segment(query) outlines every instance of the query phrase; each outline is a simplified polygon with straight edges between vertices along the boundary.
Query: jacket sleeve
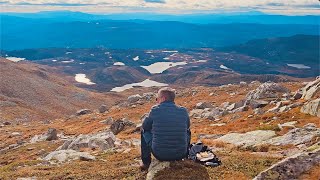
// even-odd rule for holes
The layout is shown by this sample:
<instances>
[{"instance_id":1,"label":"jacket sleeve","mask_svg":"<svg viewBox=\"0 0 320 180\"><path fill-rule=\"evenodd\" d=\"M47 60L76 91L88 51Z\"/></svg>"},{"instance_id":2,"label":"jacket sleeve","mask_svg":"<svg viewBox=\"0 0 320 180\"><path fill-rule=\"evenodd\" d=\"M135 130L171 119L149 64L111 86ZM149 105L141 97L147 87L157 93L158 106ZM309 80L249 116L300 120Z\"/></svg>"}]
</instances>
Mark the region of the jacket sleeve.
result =
<instances>
[{"instance_id":1,"label":"jacket sleeve","mask_svg":"<svg viewBox=\"0 0 320 180\"><path fill-rule=\"evenodd\" d=\"M152 108L151 110L147 116L145 118L143 122L142 127L144 131L151 131L153 122L153 112L154 114L153 110L154 111Z\"/></svg>"}]
</instances>

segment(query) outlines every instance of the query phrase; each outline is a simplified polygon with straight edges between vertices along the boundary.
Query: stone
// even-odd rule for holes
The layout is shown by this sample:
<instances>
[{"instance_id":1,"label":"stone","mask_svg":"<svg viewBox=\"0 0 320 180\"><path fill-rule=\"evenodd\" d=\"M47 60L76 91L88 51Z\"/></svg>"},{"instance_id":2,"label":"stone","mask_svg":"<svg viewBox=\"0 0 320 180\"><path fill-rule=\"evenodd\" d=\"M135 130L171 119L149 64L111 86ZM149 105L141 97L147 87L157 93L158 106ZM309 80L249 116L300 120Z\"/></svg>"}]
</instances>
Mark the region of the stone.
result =
<instances>
[{"instance_id":1,"label":"stone","mask_svg":"<svg viewBox=\"0 0 320 180\"><path fill-rule=\"evenodd\" d=\"M100 114L101 113L105 113L108 109L106 105L101 105L98 110Z\"/></svg>"},{"instance_id":2,"label":"stone","mask_svg":"<svg viewBox=\"0 0 320 180\"><path fill-rule=\"evenodd\" d=\"M301 108L300 112L312 115L313 116L315 116L320 117L320 98L317 99L312 101L311 101L307 103Z\"/></svg>"},{"instance_id":3,"label":"stone","mask_svg":"<svg viewBox=\"0 0 320 180\"><path fill-rule=\"evenodd\" d=\"M21 136L21 133L17 132L13 132L10 134L14 137L19 136Z\"/></svg>"},{"instance_id":4,"label":"stone","mask_svg":"<svg viewBox=\"0 0 320 180\"><path fill-rule=\"evenodd\" d=\"M155 93L151 92L146 92L148 93L143 93L142 97L147 101L151 101L156 95Z\"/></svg>"},{"instance_id":5,"label":"stone","mask_svg":"<svg viewBox=\"0 0 320 180\"><path fill-rule=\"evenodd\" d=\"M318 92L319 94L320 88L320 77L316 77L318 78L314 81L310 82L303 88L302 89L302 97L300 98L307 100L309 100L313 98Z\"/></svg>"},{"instance_id":6,"label":"stone","mask_svg":"<svg viewBox=\"0 0 320 180\"><path fill-rule=\"evenodd\" d=\"M105 150L109 149L116 146L115 145L116 138L112 132L108 131L106 132L104 132L93 134L82 135L82 134L70 140L65 141L63 145L58 148L57 150L66 150L70 149L75 150L79 150L82 148L87 148Z\"/></svg>"},{"instance_id":7,"label":"stone","mask_svg":"<svg viewBox=\"0 0 320 180\"><path fill-rule=\"evenodd\" d=\"M106 125L110 125L114 122L112 117L108 117L107 119L106 119L99 122Z\"/></svg>"},{"instance_id":8,"label":"stone","mask_svg":"<svg viewBox=\"0 0 320 180\"><path fill-rule=\"evenodd\" d=\"M206 111L202 109L194 109L190 111L189 116L195 118L201 118L202 114Z\"/></svg>"},{"instance_id":9,"label":"stone","mask_svg":"<svg viewBox=\"0 0 320 180\"><path fill-rule=\"evenodd\" d=\"M79 116L89 114L93 113L92 112L91 110L87 109L82 109L78 111L77 110L76 115Z\"/></svg>"},{"instance_id":10,"label":"stone","mask_svg":"<svg viewBox=\"0 0 320 180\"><path fill-rule=\"evenodd\" d=\"M176 179L183 180L209 180L210 178L208 171L209 171L205 166L195 162L191 160L181 160L183 161L161 162L159 161L155 162L153 161L150 166L148 170L148 172L146 176L146 180L157 180L155 179L172 180Z\"/></svg>"},{"instance_id":11,"label":"stone","mask_svg":"<svg viewBox=\"0 0 320 180\"><path fill-rule=\"evenodd\" d=\"M209 108L213 108L212 104L208 102L200 102L196 104L196 109L202 109Z\"/></svg>"},{"instance_id":12,"label":"stone","mask_svg":"<svg viewBox=\"0 0 320 180\"><path fill-rule=\"evenodd\" d=\"M87 154L83 154L79 156L79 159L82 161L92 161L96 160L95 156L94 156Z\"/></svg>"},{"instance_id":13,"label":"stone","mask_svg":"<svg viewBox=\"0 0 320 180\"><path fill-rule=\"evenodd\" d=\"M248 115L248 118L253 118L255 116L252 115Z\"/></svg>"},{"instance_id":14,"label":"stone","mask_svg":"<svg viewBox=\"0 0 320 180\"><path fill-rule=\"evenodd\" d=\"M231 111L235 109L236 109L236 104L234 103L230 105L226 108L226 110Z\"/></svg>"},{"instance_id":15,"label":"stone","mask_svg":"<svg viewBox=\"0 0 320 180\"><path fill-rule=\"evenodd\" d=\"M296 154L290 157L286 158L279 162L273 165L269 168L263 171L256 176L253 180L277 179L298 179L300 175L308 171L315 166L320 164L320 148L310 152L305 152Z\"/></svg>"},{"instance_id":16,"label":"stone","mask_svg":"<svg viewBox=\"0 0 320 180\"><path fill-rule=\"evenodd\" d=\"M141 99L143 99L141 98L143 97L138 94L134 95L132 95L128 97L127 101L129 102L127 103L133 104L131 103L135 103Z\"/></svg>"},{"instance_id":17,"label":"stone","mask_svg":"<svg viewBox=\"0 0 320 180\"><path fill-rule=\"evenodd\" d=\"M282 124L278 124L279 129L281 129L281 130L286 127L292 128L296 128L295 127L294 125L298 122L296 121L290 121L292 122L287 122Z\"/></svg>"},{"instance_id":18,"label":"stone","mask_svg":"<svg viewBox=\"0 0 320 180\"><path fill-rule=\"evenodd\" d=\"M217 139L225 135L226 134L200 134L199 136L198 134L198 139Z\"/></svg>"},{"instance_id":19,"label":"stone","mask_svg":"<svg viewBox=\"0 0 320 180\"><path fill-rule=\"evenodd\" d=\"M276 113L274 112L279 112L280 108L282 105L282 103L281 102L277 102L276 106L268 110L267 112L271 112Z\"/></svg>"},{"instance_id":20,"label":"stone","mask_svg":"<svg viewBox=\"0 0 320 180\"><path fill-rule=\"evenodd\" d=\"M43 134L39 135L35 135L30 141L30 143L33 143L43 141L48 141L57 140L58 138L57 134L57 130L53 128L49 128L47 132Z\"/></svg>"},{"instance_id":21,"label":"stone","mask_svg":"<svg viewBox=\"0 0 320 180\"><path fill-rule=\"evenodd\" d=\"M304 104L300 102L295 102L297 103L294 103L287 106L292 109L298 107L302 106Z\"/></svg>"},{"instance_id":22,"label":"stone","mask_svg":"<svg viewBox=\"0 0 320 180\"><path fill-rule=\"evenodd\" d=\"M261 108L262 108L268 105L270 103L268 101L260 100L251 100L249 103L249 104L252 109Z\"/></svg>"},{"instance_id":23,"label":"stone","mask_svg":"<svg viewBox=\"0 0 320 180\"><path fill-rule=\"evenodd\" d=\"M57 140L58 138L57 134L57 130L54 128L49 128L47 133L46 134L46 139L44 140L48 141Z\"/></svg>"},{"instance_id":24,"label":"stone","mask_svg":"<svg viewBox=\"0 0 320 180\"><path fill-rule=\"evenodd\" d=\"M11 125L11 122L7 121L3 122L3 125Z\"/></svg>"},{"instance_id":25,"label":"stone","mask_svg":"<svg viewBox=\"0 0 320 180\"><path fill-rule=\"evenodd\" d=\"M10 148L8 149L13 149L19 146L19 144L12 144L8 146Z\"/></svg>"},{"instance_id":26,"label":"stone","mask_svg":"<svg viewBox=\"0 0 320 180\"><path fill-rule=\"evenodd\" d=\"M239 83L240 87L243 87L247 85L247 83L243 81L242 81Z\"/></svg>"},{"instance_id":27,"label":"stone","mask_svg":"<svg viewBox=\"0 0 320 180\"><path fill-rule=\"evenodd\" d=\"M140 132L142 128L142 123L140 123L136 125L134 132Z\"/></svg>"},{"instance_id":28,"label":"stone","mask_svg":"<svg viewBox=\"0 0 320 180\"><path fill-rule=\"evenodd\" d=\"M165 161L161 162L157 160L153 160L155 161L152 161L149 167L147 175L146 180L153 180L157 173L160 171L170 167L170 162Z\"/></svg>"},{"instance_id":29,"label":"stone","mask_svg":"<svg viewBox=\"0 0 320 180\"><path fill-rule=\"evenodd\" d=\"M75 160L80 159L80 157L87 159L95 159L95 157L86 152L78 152L74 150L69 149L67 150L60 150L54 151L48 154L44 159L44 160L49 161L58 161L59 163L63 163L63 162Z\"/></svg>"},{"instance_id":30,"label":"stone","mask_svg":"<svg viewBox=\"0 0 320 180\"><path fill-rule=\"evenodd\" d=\"M303 94L302 90L298 90L298 92L297 90L293 96L293 99L296 100L300 99L300 97L301 99Z\"/></svg>"},{"instance_id":31,"label":"stone","mask_svg":"<svg viewBox=\"0 0 320 180\"><path fill-rule=\"evenodd\" d=\"M225 102L221 104L220 107L225 109L226 108L230 105L230 102Z\"/></svg>"},{"instance_id":32,"label":"stone","mask_svg":"<svg viewBox=\"0 0 320 180\"><path fill-rule=\"evenodd\" d=\"M240 107L232 111L232 113L243 112L250 110L249 109L249 107L247 106L243 106L241 107Z\"/></svg>"},{"instance_id":33,"label":"stone","mask_svg":"<svg viewBox=\"0 0 320 180\"><path fill-rule=\"evenodd\" d=\"M128 120L122 119L115 121L110 127L110 129L113 133L114 134L116 135L125 129L127 127L134 126L136 125L132 122Z\"/></svg>"},{"instance_id":34,"label":"stone","mask_svg":"<svg viewBox=\"0 0 320 180\"><path fill-rule=\"evenodd\" d=\"M131 141L133 146L138 146L139 148L141 144L141 140L139 139L132 139Z\"/></svg>"},{"instance_id":35,"label":"stone","mask_svg":"<svg viewBox=\"0 0 320 180\"><path fill-rule=\"evenodd\" d=\"M246 147L253 146L264 141L269 139L275 136L276 135L274 131L268 130L255 130L257 131L252 131L245 133L233 133L227 134L215 140L220 141L221 141L232 144L236 146L242 147Z\"/></svg>"},{"instance_id":36,"label":"stone","mask_svg":"<svg viewBox=\"0 0 320 180\"><path fill-rule=\"evenodd\" d=\"M267 144L280 146L278 145L287 145L291 144L292 145L297 145L295 146L302 144L310 143L314 137L316 137L320 136L320 128L316 128L316 127L314 124L310 123L301 128L296 128L291 130L287 133L282 136L275 137L264 141L260 143L263 144Z\"/></svg>"},{"instance_id":37,"label":"stone","mask_svg":"<svg viewBox=\"0 0 320 180\"><path fill-rule=\"evenodd\" d=\"M256 115L260 115L264 114L264 110L260 108L257 108L253 110L254 114Z\"/></svg>"},{"instance_id":38,"label":"stone","mask_svg":"<svg viewBox=\"0 0 320 180\"><path fill-rule=\"evenodd\" d=\"M280 107L278 112L281 113L289 111L290 109L292 109L287 106L284 106Z\"/></svg>"},{"instance_id":39,"label":"stone","mask_svg":"<svg viewBox=\"0 0 320 180\"><path fill-rule=\"evenodd\" d=\"M211 127L216 127L217 126L218 127L226 125L226 123L217 123L213 124L210 124Z\"/></svg>"},{"instance_id":40,"label":"stone","mask_svg":"<svg viewBox=\"0 0 320 180\"><path fill-rule=\"evenodd\" d=\"M261 84L258 88L254 90L249 92L246 96L246 100L248 100L257 99L255 100L261 99L276 98L281 97L277 94L282 93L289 93L289 90L286 88L276 83L271 82L268 82Z\"/></svg>"}]
</instances>

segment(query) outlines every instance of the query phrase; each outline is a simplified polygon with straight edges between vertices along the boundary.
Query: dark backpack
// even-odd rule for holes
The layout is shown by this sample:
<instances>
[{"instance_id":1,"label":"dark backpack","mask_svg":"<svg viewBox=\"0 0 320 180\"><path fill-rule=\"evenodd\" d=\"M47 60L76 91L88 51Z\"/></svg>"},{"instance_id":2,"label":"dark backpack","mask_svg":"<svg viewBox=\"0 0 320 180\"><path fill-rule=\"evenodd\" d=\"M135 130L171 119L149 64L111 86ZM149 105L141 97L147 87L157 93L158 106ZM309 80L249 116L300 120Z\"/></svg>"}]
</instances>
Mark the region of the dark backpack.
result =
<instances>
[{"instance_id":1,"label":"dark backpack","mask_svg":"<svg viewBox=\"0 0 320 180\"><path fill-rule=\"evenodd\" d=\"M210 149L201 142L197 142L199 143L194 143L189 146L189 150L188 159L190 159L198 163L202 164L206 166L210 166L215 167L221 165L222 163L218 158L212 151L211 149Z\"/></svg>"}]
</instances>

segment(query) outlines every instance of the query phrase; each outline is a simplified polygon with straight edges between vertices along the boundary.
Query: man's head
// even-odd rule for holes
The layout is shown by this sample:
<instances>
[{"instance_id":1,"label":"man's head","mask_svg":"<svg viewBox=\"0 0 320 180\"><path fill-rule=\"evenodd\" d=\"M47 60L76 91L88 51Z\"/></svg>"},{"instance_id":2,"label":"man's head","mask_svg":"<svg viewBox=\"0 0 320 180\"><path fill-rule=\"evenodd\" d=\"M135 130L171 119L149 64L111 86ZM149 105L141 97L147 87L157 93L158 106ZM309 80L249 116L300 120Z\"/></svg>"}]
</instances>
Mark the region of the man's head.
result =
<instances>
[{"instance_id":1,"label":"man's head","mask_svg":"<svg viewBox=\"0 0 320 180\"><path fill-rule=\"evenodd\" d=\"M174 102L175 96L175 90L171 88L167 87L163 87L165 88L162 88L158 91L157 100L158 103L163 103L161 102L167 101Z\"/></svg>"}]
</instances>

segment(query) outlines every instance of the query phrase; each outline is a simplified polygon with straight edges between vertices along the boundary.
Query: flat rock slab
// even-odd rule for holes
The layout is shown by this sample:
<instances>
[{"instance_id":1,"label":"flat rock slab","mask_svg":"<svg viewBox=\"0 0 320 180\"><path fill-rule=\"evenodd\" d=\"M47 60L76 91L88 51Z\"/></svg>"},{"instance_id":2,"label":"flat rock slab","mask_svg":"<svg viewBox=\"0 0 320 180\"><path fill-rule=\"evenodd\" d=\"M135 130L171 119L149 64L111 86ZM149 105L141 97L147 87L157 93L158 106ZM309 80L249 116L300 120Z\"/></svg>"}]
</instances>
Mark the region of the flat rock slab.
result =
<instances>
[{"instance_id":1,"label":"flat rock slab","mask_svg":"<svg viewBox=\"0 0 320 180\"><path fill-rule=\"evenodd\" d=\"M310 115L320 117L320 98L316 99L307 103L302 107L300 111L303 113L310 114Z\"/></svg>"},{"instance_id":2,"label":"flat rock slab","mask_svg":"<svg viewBox=\"0 0 320 180\"><path fill-rule=\"evenodd\" d=\"M298 179L300 175L309 170L316 165L320 165L320 148L310 152L306 152L297 154L293 156L287 158L275 164L269 168L257 175L254 179L255 180L263 180L268 179L272 180L285 179Z\"/></svg>"},{"instance_id":3,"label":"flat rock slab","mask_svg":"<svg viewBox=\"0 0 320 180\"><path fill-rule=\"evenodd\" d=\"M316 127L314 124L310 123L301 128L296 128L289 131L289 132L282 136L275 137L265 141L261 142L261 144L280 145L290 145L288 144L296 145L303 144L311 142L314 137L319 136L320 136L320 128L316 128Z\"/></svg>"},{"instance_id":4,"label":"flat rock slab","mask_svg":"<svg viewBox=\"0 0 320 180\"><path fill-rule=\"evenodd\" d=\"M253 146L271 138L275 136L276 135L274 131L268 130L255 130L257 131L252 131L245 133L233 133L227 134L215 140L217 141L221 141L232 144L236 146L246 147L251 146Z\"/></svg>"},{"instance_id":5,"label":"flat rock slab","mask_svg":"<svg viewBox=\"0 0 320 180\"><path fill-rule=\"evenodd\" d=\"M64 162L72 160L77 160L77 159L89 161L87 160L95 160L95 157L86 152L78 152L74 150L57 150L59 151L54 151L47 155L44 159L44 160L49 161L57 161L61 163Z\"/></svg>"}]
</instances>

